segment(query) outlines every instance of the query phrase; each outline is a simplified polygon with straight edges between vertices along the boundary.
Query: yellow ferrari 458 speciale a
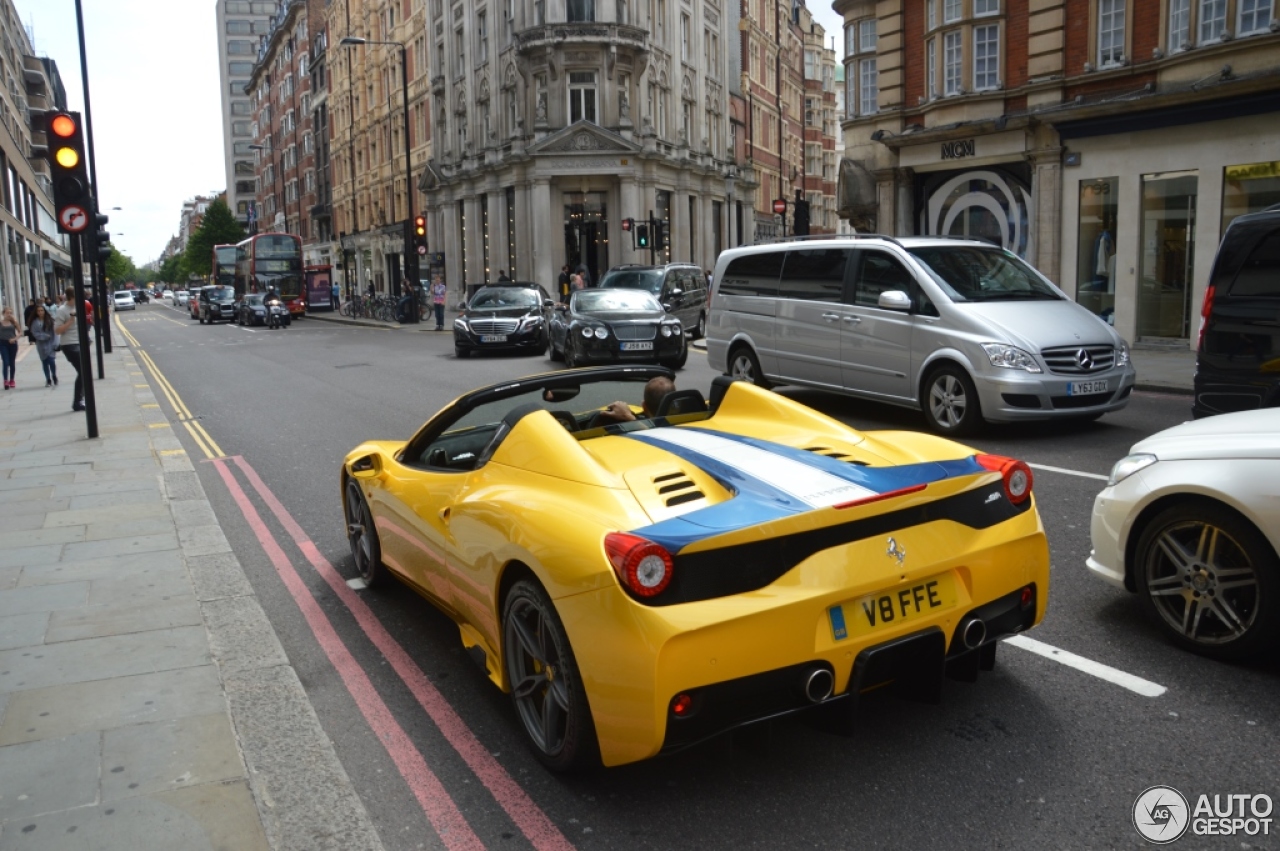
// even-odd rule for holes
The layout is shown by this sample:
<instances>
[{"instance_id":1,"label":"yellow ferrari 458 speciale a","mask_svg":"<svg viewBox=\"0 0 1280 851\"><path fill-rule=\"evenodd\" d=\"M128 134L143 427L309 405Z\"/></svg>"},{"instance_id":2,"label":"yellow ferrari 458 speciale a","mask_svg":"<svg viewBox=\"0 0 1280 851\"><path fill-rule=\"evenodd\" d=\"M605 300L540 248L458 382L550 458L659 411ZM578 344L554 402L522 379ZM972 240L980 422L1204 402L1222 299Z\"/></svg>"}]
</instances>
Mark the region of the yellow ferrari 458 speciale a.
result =
<instances>
[{"instance_id":1,"label":"yellow ferrari 458 speciale a","mask_svg":"<svg viewBox=\"0 0 1280 851\"><path fill-rule=\"evenodd\" d=\"M1031 492L1032 473L1021 461L984 454L938 437L906 432L861 433L803 405L746 382L717 378L707 399L694 389L674 390L652 404L639 402L674 374L659 366L615 366L562 371L508 381L468 393L445 407L407 441L368 441L347 454L342 471L342 497L355 566L369 585L392 573L448 613L496 686L512 695L517 714L539 760L555 770L627 763L679 750L736 727L803 711L818 713L827 727L849 727L860 694L886 685L906 697L938 701L944 675L971 680L994 664L997 640L1037 625L1045 611L1050 556ZM629 403L620 418L605 411L618 399Z\"/></svg>"}]
</instances>

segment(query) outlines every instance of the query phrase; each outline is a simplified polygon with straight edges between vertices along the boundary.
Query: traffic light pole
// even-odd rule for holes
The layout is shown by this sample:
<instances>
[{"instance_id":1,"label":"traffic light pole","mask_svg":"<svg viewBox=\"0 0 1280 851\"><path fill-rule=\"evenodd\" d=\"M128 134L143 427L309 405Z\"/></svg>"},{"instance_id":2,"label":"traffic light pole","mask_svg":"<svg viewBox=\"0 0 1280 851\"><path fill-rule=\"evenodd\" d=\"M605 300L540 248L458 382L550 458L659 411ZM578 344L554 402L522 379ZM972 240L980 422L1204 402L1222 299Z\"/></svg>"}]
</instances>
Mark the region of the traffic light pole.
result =
<instances>
[{"instance_id":1,"label":"traffic light pole","mask_svg":"<svg viewBox=\"0 0 1280 851\"><path fill-rule=\"evenodd\" d=\"M85 291L81 251L80 249L81 239L74 235L69 241L76 302L73 306L75 311L78 335L81 342L79 349L79 373L82 384L87 425L87 435L90 439L99 437L99 432L96 411L96 402L91 367L92 363L88 348L84 343L88 338L88 320L84 309L85 299ZM101 354L99 350L99 367L101 370Z\"/></svg>"},{"instance_id":2,"label":"traffic light pole","mask_svg":"<svg viewBox=\"0 0 1280 851\"><path fill-rule=\"evenodd\" d=\"M97 213L97 199L99 195L96 179L96 169L93 138L89 80L85 42L83 13L81 0L75 0L85 115L85 138L87 145L89 180L94 202L93 214ZM91 261L91 281L96 314L101 320L101 327L95 335L97 342L99 377L103 377L102 351L104 344L106 353L112 352L110 325L105 312L105 263L96 258L96 246Z\"/></svg>"},{"instance_id":3,"label":"traffic light pole","mask_svg":"<svg viewBox=\"0 0 1280 851\"><path fill-rule=\"evenodd\" d=\"M653 209L648 210L648 218L649 238L648 236L650 259L650 265L655 265L656 257L654 245L655 241Z\"/></svg>"},{"instance_id":4,"label":"traffic light pole","mask_svg":"<svg viewBox=\"0 0 1280 851\"><path fill-rule=\"evenodd\" d=\"M99 273L99 264L95 259L89 263L95 322L94 344L97 358L97 375L100 380L105 379L103 354L105 344L110 352L109 344L105 343L105 334L103 329L109 326L109 320L106 312ZM83 242L87 244L91 241L92 235L85 234L78 239L74 238L70 242ZM82 253L96 254L96 247L91 247L91 251ZM82 343L89 338L82 336Z\"/></svg>"}]
</instances>

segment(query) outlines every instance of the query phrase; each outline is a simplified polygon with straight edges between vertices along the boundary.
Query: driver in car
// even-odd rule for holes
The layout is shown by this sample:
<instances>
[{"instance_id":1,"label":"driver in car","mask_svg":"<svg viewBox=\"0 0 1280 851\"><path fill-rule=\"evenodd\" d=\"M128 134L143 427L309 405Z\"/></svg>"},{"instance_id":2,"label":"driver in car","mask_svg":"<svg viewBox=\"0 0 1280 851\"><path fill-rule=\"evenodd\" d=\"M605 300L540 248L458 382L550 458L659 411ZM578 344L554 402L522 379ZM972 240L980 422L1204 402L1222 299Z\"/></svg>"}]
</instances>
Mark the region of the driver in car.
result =
<instances>
[{"instance_id":1,"label":"driver in car","mask_svg":"<svg viewBox=\"0 0 1280 851\"><path fill-rule=\"evenodd\" d=\"M644 388L642 407L642 416L652 418L664 397L676 389L673 380L665 376L656 376L648 381ZM596 415L602 424L610 424L637 420L637 417L628 403L623 401L615 401Z\"/></svg>"}]
</instances>

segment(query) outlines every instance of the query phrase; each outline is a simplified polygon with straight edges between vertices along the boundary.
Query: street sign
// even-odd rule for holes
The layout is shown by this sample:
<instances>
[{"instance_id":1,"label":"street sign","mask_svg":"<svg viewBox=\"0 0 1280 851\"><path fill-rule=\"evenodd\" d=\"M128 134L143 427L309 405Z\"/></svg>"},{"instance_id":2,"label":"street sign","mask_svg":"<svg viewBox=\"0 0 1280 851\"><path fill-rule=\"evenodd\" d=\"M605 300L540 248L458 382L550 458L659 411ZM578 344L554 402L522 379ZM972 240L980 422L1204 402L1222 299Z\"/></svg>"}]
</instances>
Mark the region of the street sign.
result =
<instances>
[{"instance_id":1,"label":"street sign","mask_svg":"<svg viewBox=\"0 0 1280 851\"><path fill-rule=\"evenodd\" d=\"M780 214L785 214L787 207L787 201L784 199L775 199L773 202L773 212Z\"/></svg>"},{"instance_id":2,"label":"street sign","mask_svg":"<svg viewBox=\"0 0 1280 851\"><path fill-rule=\"evenodd\" d=\"M417 255L424 256L428 253L428 249L426 245L417 245Z\"/></svg>"},{"instance_id":3,"label":"street sign","mask_svg":"<svg viewBox=\"0 0 1280 851\"><path fill-rule=\"evenodd\" d=\"M65 231L72 233L78 233L84 231L89 223L89 218L85 209L74 205L70 205L63 208L59 214L60 223Z\"/></svg>"}]
</instances>

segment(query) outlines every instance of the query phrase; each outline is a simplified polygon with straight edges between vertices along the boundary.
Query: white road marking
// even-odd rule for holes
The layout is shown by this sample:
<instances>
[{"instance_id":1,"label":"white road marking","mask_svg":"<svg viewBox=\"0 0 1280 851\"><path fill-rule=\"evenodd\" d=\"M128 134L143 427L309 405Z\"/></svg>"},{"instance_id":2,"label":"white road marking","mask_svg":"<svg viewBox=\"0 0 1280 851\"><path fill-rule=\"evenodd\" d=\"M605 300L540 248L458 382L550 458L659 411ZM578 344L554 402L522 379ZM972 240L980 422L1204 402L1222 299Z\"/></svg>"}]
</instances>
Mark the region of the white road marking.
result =
<instances>
[{"instance_id":1,"label":"white road marking","mask_svg":"<svg viewBox=\"0 0 1280 851\"><path fill-rule=\"evenodd\" d=\"M1028 463L1028 466L1034 469L1042 470L1092 479L1107 481L1109 477L1105 475L1091 473L1052 466L1032 463Z\"/></svg>"},{"instance_id":2,"label":"white road marking","mask_svg":"<svg viewBox=\"0 0 1280 851\"><path fill-rule=\"evenodd\" d=\"M1021 635L1017 635L1004 639L1005 644L1010 644L1112 683L1146 697L1159 697L1167 691L1165 687L1100 663Z\"/></svg>"}]
</instances>

